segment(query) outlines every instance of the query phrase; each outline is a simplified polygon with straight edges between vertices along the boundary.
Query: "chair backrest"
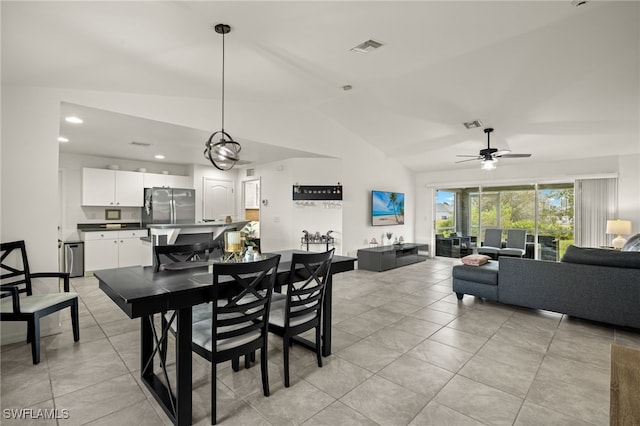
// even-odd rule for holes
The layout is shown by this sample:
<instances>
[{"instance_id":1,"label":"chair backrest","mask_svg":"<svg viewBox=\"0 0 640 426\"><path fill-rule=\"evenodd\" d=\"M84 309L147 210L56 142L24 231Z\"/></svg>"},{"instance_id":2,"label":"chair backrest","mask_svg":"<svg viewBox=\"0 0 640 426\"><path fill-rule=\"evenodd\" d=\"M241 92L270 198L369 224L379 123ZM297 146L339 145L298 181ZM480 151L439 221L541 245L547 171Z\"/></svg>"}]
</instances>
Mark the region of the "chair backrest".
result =
<instances>
[{"instance_id":1,"label":"chair backrest","mask_svg":"<svg viewBox=\"0 0 640 426\"><path fill-rule=\"evenodd\" d=\"M254 342L262 338L266 339L268 327L268 319L271 297L281 255L276 255L266 259L253 262L223 263L215 264L213 270L213 310L211 327L211 353L221 352Z\"/></svg>"},{"instance_id":2,"label":"chair backrest","mask_svg":"<svg viewBox=\"0 0 640 426\"><path fill-rule=\"evenodd\" d=\"M31 275L24 240L9 242L0 244L0 288L7 286L17 287L20 293L32 294Z\"/></svg>"},{"instance_id":3,"label":"chair backrest","mask_svg":"<svg viewBox=\"0 0 640 426\"><path fill-rule=\"evenodd\" d=\"M171 264L177 264L189 262L208 261L212 251L218 246L212 242L200 242L200 243L165 245L154 246L155 265L154 266L156 272Z\"/></svg>"},{"instance_id":4,"label":"chair backrest","mask_svg":"<svg viewBox=\"0 0 640 426\"><path fill-rule=\"evenodd\" d=\"M502 229L490 228L485 230L485 236L483 245L489 247L493 247L500 248L502 243Z\"/></svg>"},{"instance_id":5,"label":"chair backrest","mask_svg":"<svg viewBox=\"0 0 640 426\"><path fill-rule=\"evenodd\" d=\"M506 247L509 248L526 249L526 230L522 229L508 229L507 232Z\"/></svg>"},{"instance_id":6,"label":"chair backrest","mask_svg":"<svg viewBox=\"0 0 640 426\"><path fill-rule=\"evenodd\" d=\"M298 325L309 322L320 317L327 281L330 275L331 264L335 249L320 253L294 253L292 257L289 282L287 289L284 328L294 325Z\"/></svg>"}]
</instances>

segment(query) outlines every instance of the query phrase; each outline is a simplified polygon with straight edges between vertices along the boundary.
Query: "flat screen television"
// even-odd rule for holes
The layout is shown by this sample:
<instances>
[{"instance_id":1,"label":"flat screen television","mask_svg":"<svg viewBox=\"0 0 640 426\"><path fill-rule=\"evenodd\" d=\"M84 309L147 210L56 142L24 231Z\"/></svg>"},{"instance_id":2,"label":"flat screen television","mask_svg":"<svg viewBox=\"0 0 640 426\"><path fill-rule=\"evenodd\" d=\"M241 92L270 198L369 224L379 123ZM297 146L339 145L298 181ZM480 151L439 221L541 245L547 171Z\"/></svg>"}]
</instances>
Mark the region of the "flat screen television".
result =
<instances>
[{"instance_id":1,"label":"flat screen television","mask_svg":"<svg viewBox=\"0 0 640 426\"><path fill-rule=\"evenodd\" d=\"M371 200L372 226L400 225L404 224L404 214L405 204L404 193L395 192L379 191L373 190Z\"/></svg>"}]
</instances>

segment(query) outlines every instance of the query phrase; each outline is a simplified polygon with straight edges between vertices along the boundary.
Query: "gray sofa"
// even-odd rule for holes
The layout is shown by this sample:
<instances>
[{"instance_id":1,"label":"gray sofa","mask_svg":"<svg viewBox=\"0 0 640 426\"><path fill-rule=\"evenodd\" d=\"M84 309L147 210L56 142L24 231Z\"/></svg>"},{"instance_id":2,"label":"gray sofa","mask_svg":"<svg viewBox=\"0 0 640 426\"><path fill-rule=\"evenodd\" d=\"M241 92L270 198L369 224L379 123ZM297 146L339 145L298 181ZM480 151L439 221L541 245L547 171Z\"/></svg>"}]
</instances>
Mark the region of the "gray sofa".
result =
<instances>
[{"instance_id":1,"label":"gray sofa","mask_svg":"<svg viewBox=\"0 0 640 426\"><path fill-rule=\"evenodd\" d=\"M624 252L601 249L581 248L570 246L561 262L548 261L519 258L501 258L496 272L495 265L477 267L463 265L455 266L453 273L453 289L460 299L463 294L470 294L504 303L530 308L549 310L581 318L622 326L640 328L640 252ZM498 274L495 278L497 285L492 285L486 274ZM477 278L474 282L473 267Z\"/></svg>"}]
</instances>

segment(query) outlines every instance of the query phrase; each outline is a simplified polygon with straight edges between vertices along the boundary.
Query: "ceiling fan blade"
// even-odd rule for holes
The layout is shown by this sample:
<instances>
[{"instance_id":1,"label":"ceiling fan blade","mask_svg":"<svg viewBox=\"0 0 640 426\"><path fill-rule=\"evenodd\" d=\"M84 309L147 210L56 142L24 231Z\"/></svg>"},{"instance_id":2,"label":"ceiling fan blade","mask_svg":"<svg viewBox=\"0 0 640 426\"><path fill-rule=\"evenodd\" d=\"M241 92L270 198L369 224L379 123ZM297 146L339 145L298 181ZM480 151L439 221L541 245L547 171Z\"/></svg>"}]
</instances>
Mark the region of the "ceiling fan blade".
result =
<instances>
[{"instance_id":1,"label":"ceiling fan blade","mask_svg":"<svg viewBox=\"0 0 640 426\"><path fill-rule=\"evenodd\" d=\"M531 157L532 154L506 154L501 156L503 158L524 158Z\"/></svg>"},{"instance_id":2,"label":"ceiling fan blade","mask_svg":"<svg viewBox=\"0 0 640 426\"><path fill-rule=\"evenodd\" d=\"M478 155L456 155L456 157L466 157L481 158Z\"/></svg>"},{"instance_id":3,"label":"ceiling fan blade","mask_svg":"<svg viewBox=\"0 0 640 426\"><path fill-rule=\"evenodd\" d=\"M507 149L497 150L493 155L495 157L501 157L506 155L510 153L511 151Z\"/></svg>"},{"instance_id":4,"label":"ceiling fan blade","mask_svg":"<svg viewBox=\"0 0 640 426\"><path fill-rule=\"evenodd\" d=\"M454 164L466 162L473 161L481 159L480 157L473 157L475 158L465 159L467 160L462 160L454 162Z\"/></svg>"}]
</instances>

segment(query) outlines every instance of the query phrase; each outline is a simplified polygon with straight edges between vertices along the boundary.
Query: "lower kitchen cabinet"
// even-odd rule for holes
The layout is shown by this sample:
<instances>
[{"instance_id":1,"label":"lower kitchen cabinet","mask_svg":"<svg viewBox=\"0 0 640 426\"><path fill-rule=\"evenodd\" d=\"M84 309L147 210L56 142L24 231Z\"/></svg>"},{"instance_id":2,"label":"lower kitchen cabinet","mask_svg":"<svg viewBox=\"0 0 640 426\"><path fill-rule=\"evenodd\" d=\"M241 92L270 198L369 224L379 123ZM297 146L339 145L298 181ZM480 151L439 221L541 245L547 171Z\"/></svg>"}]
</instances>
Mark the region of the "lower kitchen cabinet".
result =
<instances>
[{"instance_id":1,"label":"lower kitchen cabinet","mask_svg":"<svg viewBox=\"0 0 640 426\"><path fill-rule=\"evenodd\" d=\"M85 243L85 270L90 271L123 267L141 265L142 261L141 256L141 242L140 238L148 235L148 230L131 230L121 231L107 231L83 232L83 239Z\"/></svg>"}]
</instances>

